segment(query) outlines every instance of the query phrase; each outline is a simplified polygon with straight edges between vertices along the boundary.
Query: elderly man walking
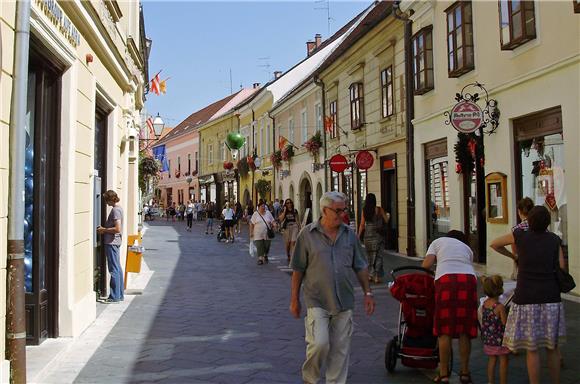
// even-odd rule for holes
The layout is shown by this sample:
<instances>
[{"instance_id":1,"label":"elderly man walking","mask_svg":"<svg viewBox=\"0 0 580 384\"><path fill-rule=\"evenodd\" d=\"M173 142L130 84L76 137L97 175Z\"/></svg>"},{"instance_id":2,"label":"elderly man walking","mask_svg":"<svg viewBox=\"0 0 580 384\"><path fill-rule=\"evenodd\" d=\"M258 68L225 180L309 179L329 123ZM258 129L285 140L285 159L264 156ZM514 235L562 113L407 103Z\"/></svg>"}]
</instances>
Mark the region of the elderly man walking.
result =
<instances>
[{"instance_id":1,"label":"elderly man walking","mask_svg":"<svg viewBox=\"0 0 580 384\"><path fill-rule=\"evenodd\" d=\"M375 304L368 280L368 268L364 251L356 235L347 225L343 224L343 216L346 211L346 196L339 192L326 192L320 200L322 218L306 226L298 236L291 264L293 269L291 295L290 311L295 318L299 318L301 313L300 288L303 282L304 288L304 297L307 309L305 323L307 348L305 361L302 368L302 377L305 383L316 384L321 377L321 367L326 364L326 383L346 383L348 369L351 337L353 330L352 313L354 306L354 291L349 274L353 269L364 292L364 306L368 316L374 312Z\"/></svg>"}]
</instances>

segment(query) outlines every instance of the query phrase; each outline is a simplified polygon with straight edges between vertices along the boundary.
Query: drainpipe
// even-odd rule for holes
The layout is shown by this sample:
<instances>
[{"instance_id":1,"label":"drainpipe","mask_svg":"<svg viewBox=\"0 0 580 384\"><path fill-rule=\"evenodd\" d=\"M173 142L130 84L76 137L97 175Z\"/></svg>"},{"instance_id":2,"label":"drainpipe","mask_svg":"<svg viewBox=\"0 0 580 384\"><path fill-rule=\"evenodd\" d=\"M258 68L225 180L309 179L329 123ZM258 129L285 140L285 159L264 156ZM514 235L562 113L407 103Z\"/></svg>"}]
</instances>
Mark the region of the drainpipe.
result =
<instances>
[{"instance_id":1,"label":"drainpipe","mask_svg":"<svg viewBox=\"0 0 580 384\"><path fill-rule=\"evenodd\" d=\"M412 10L408 14L401 12L399 6L401 1L395 1L393 4L393 14L395 18L404 22L405 78L406 100L406 132L407 166L407 189L408 193L407 204L407 221L408 225L407 246L407 256L416 256L415 200L414 167L414 127L412 121L414 118L414 90L412 60L412 21L409 16L413 14Z\"/></svg>"},{"instance_id":2,"label":"drainpipe","mask_svg":"<svg viewBox=\"0 0 580 384\"><path fill-rule=\"evenodd\" d=\"M272 133L273 147L272 152L275 152L276 144L276 138L275 134L276 130L276 124L275 119L271 114L269 110L268 113L267 111L269 117L272 121ZM272 163L272 170L273 174L272 181L272 188L274 199L272 200L275 200L276 196L276 168Z\"/></svg>"},{"instance_id":3,"label":"drainpipe","mask_svg":"<svg viewBox=\"0 0 580 384\"><path fill-rule=\"evenodd\" d=\"M7 258L7 297L6 320L6 354L10 363L11 383L26 383L26 331L24 269L24 196L25 135L27 100L28 66L31 4L29 0L22 0L17 2L16 15L16 27L13 82L9 135L10 177L9 175Z\"/></svg>"},{"instance_id":4,"label":"drainpipe","mask_svg":"<svg viewBox=\"0 0 580 384\"><path fill-rule=\"evenodd\" d=\"M255 132L255 112L252 107L252 141L253 146L252 151L252 156L256 156L257 155L256 150L256 143L254 142ZM254 192L255 188L254 183L255 174L256 170L254 169L252 172L251 188L252 192L252 204L255 208L257 211L257 199L254 198Z\"/></svg>"},{"instance_id":5,"label":"drainpipe","mask_svg":"<svg viewBox=\"0 0 580 384\"><path fill-rule=\"evenodd\" d=\"M321 100L322 106L322 111L323 133L324 160L326 163L327 155L327 137L325 123L326 113L325 85L323 81L319 77L315 76L314 79L314 83L321 88L322 96ZM324 180L324 191L328 191L328 166L324 166L324 171L325 175Z\"/></svg>"}]
</instances>

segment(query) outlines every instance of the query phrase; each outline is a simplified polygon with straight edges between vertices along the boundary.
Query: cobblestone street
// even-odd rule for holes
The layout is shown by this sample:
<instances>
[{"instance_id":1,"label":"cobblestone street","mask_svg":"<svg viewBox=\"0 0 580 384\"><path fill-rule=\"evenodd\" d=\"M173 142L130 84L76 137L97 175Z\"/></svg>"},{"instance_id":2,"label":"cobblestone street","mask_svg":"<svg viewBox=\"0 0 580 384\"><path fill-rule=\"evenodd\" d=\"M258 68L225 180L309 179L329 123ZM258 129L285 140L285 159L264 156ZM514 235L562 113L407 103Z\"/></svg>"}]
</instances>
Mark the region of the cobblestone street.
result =
<instances>
[{"instance_id":1,"label":"cobblestone street","mask_svg":"<svg viewBox=\"0 0 580 384\"><path fill-rule=\"evenodd\" d=\"M270 265L258 266L248 253L247 236L243 233L234 244L217 243L215 235L204 235L201 223L195 223L192 233L186 231L183 222L169 223L157 220L149 224L144 240L147 250L144 258L154 274L143 294L134 297L117 323L80 372L67 371L67 358L53 369L43 382L61 382L65 379L80 383L161 383L301 383L300 369L305 353L303 320L294 320L288 312L290 275L287 269L280 235L274 240ZM386 373L384 362L385 344L394 334L398 317L398 303L388 295L386 285L374 286L378 309L372 317L367 317L360 308L361 292L357 289L357 303L348 383L427 383L435 373L402 367L399 360L395 374ZM485 359L477 339L473 346L472 369L475 383L485 382ZM509 383L525 383L526 379L523 355L512 359ZM392 255L387 264L388 269L411 262ZM574 372L569 369L563 371L563 383L573 383ZM124 304L105 307L114 311ZM100 327L99 317L93 327ZM578 333L569 326L569 333ZM453 371L459 366L456 359ZM458 382L455 374L451 382Z\"/></svg>"}]
</instances>

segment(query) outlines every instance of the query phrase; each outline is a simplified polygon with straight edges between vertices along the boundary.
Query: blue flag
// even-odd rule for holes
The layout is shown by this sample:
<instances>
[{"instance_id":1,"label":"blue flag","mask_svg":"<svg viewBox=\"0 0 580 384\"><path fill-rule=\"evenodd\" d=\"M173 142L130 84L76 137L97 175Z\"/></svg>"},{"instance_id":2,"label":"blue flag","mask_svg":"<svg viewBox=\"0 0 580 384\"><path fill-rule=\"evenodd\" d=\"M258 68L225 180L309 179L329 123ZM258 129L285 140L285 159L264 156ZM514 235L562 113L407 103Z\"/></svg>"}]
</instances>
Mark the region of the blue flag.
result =
<instances>
[{"instance_id":1,"label":"blue flag","mask_svg":"<svg viewBox=\"0 0 580 384\"><path fill-rule=\"evenodd\" d=\"M161 172L165 172L169 171L169 167L166 155L166 150L165 145L160 145L162 146L157 146L153 148L153 152L155 160L159 161L161 164Z\"/></svg>"}]
</instances>

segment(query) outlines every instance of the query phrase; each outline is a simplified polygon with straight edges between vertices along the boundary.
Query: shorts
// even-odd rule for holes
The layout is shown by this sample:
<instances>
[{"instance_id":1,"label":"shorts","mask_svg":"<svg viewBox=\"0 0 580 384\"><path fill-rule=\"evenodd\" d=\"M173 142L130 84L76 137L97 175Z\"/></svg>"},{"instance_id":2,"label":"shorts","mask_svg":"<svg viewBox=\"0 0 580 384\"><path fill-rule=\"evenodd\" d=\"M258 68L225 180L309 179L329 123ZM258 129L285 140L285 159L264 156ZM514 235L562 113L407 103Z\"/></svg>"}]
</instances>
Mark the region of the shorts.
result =
<instances>
[{"instance_id":1,"label":"shorts","mask_svg":"<svg viewBox=\"0 0 580 384\"><path fill-rule=\"evenodd\" d=\"M224 226L225 228L229 228L233 227L234 223L234 221L232 220L224 220Z\"/></svg>"}]
</instances>

